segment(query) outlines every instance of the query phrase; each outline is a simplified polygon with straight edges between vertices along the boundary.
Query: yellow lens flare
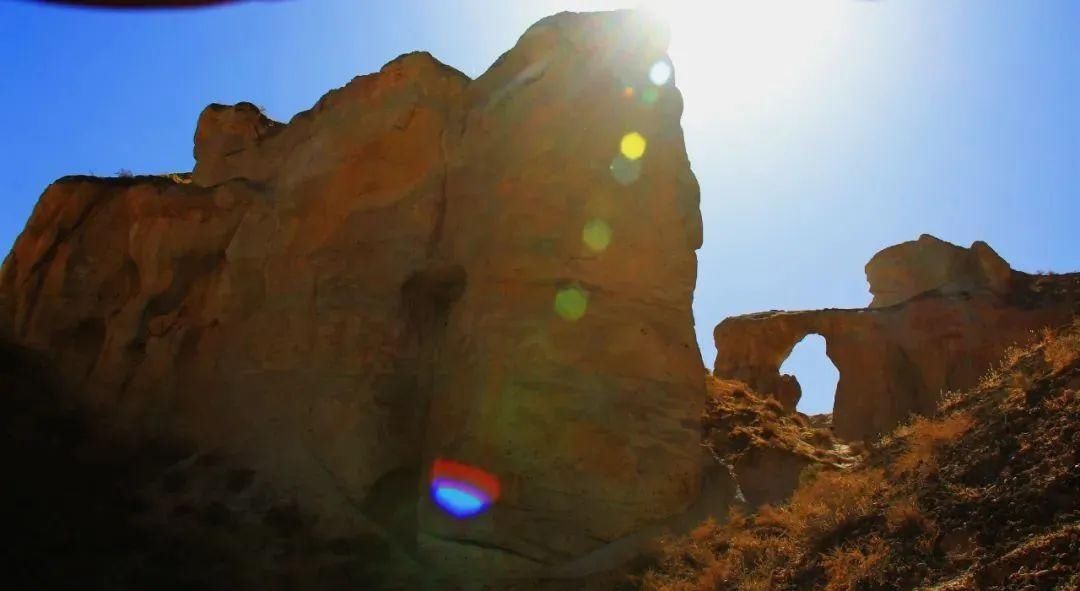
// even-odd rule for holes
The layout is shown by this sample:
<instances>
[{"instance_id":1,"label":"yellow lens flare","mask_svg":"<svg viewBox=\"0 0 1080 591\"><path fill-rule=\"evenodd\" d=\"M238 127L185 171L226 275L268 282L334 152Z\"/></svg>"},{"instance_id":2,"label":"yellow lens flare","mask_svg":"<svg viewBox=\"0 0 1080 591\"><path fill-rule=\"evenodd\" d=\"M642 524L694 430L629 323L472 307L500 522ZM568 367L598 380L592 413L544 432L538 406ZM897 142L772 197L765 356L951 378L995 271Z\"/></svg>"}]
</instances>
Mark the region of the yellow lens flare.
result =
<instances>
[{"instance_id":1,"label":"yellow lens flare","mask_svg":"<svg viewBox=\"0 0 1080 591\"><path fill-rule=\"evenodd\" d=\"M630 160L638 160L643 156L646 150L647 143L645 138L639 132L630 132L623 136L620 143L620 151L623 156Z\"/></svg>"},{"instance_id":2,"label":"yellow lens flare","mask_svg":"<svg viewBox=\"0 0 1080 591\"><path fill-rule=\"evenodd\" d=\"M554 305L555 312L566 321L577 321L585 315L588 303L588 295L585 291L578 287L568 287L558 290L556 295Z\"/></svg>"},{"instance_id":3,"label":"yellow lens flare","mask_svg":"<svg viewBox=\"0 0 1080 591\"><path fill-rule=\"evenodd\" d=\"M594 252L599 253L607 249L610 244L612 236L612 229L603 219L595 218L588 221L583 230L583 241L588 248Z\"/></svg>"}]
</instances>

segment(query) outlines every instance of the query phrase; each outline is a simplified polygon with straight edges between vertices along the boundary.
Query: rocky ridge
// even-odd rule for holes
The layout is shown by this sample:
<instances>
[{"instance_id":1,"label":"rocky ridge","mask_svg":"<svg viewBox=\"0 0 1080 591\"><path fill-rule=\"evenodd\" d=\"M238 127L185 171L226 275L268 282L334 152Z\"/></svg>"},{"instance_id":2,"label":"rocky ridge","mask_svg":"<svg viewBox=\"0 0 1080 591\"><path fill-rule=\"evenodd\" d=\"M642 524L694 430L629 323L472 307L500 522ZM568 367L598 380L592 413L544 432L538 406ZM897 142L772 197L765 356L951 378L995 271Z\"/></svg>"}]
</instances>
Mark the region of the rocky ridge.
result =
<instances>
[{"instance_id":1,"label":"rocky ridge","mask_svg":"<svg viewBox=\"0 0 1080 591\"><path fill-rule=\"evenodd\" d=\"M844 439L873 438L892 429L913 413L931 414L945 392L970 388L998 361L1009 346L1031 342L1039 329L1067 324L1079 308L1080 274L1039 276L1015 271L988 246L978 241L968 250L925 235L917 240L891 247L875 255L865 269L874 299L867 309L759 313L725 319L713 332L718 351L713 375L742 381L757 391L775 396L789 412L794 410L802 390L793 376L781 375L779 368L797 343L810 333L825 337L828 356L840 372L833 415L835 434Z\"/></svg>"}]
</instances>

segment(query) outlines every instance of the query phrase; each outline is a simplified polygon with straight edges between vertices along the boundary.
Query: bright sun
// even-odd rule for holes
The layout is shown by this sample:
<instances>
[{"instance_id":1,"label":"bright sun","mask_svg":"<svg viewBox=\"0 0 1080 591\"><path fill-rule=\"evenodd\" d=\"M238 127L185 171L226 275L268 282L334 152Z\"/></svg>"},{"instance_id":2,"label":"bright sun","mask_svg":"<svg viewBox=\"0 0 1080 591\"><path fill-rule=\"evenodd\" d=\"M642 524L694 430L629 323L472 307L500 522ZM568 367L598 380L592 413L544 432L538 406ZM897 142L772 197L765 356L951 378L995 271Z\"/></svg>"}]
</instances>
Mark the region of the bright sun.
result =
<instances>
[{"instance_id":1,"label":"bright sun","mask_svg":"<svg viewBox=\"0 0 1080 591\"><path fill-rule=\"evenodd\" d=\"M685 94L696 93L715 107L724 107L732 113L761 102L784 101L801 84L816 74L835 56L836 40L843 25L844 11L840 0L646 0L640 7L658 15L669 24L671 31L670 55L675 66L678 83Z\"/></svg>"}]
</instances>

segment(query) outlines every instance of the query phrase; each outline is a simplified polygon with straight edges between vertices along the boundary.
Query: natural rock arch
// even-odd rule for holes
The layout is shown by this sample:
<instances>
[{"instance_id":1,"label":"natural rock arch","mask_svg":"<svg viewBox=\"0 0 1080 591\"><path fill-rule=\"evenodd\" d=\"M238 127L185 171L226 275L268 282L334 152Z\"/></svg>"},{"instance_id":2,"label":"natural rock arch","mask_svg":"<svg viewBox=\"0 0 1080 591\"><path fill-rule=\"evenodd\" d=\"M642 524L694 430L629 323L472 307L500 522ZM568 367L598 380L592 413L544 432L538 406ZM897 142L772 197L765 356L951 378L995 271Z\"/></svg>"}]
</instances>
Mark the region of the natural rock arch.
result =
<instances>
[{"instance_id":1,"label":"natural rock arch","mask_svg":"<svg viewBox=\"0 0 1080 591\"><path fill-rule=\"evenodd\" d=\"M772 394L790 411L794 411L800 391L792 378L781 375L779 368L796 344L809 334L819 334L826 339L826 353L839 372L833 418L836 435L850 439L869 437L888 431L913 413L932 413L943 392L970 387L991 367L998 362L1008 346L1031 339L1034 330L1067 322L1075 306L1066 290L1056 289L1049 280L1013 271L983 242L964 249L925 235L916 241L893 246L866 265L876 303L865 309L831 309L797 312L772 311L728 318L714 329L717 356L713 371L717 377L741 380L760 392ZM883 293L905 300L886 306L877 301ZM929 273L923 270L925 259L939 263ZM889 278L887 290L878 288L884 277Z\"/></svg>"},{"instance_id":2,"label":"natural rock arch","mask_svg":"<svg viewBox=\"0 0 1080 591\"><path fill-rule=\"evenodd\" d=\"M780 367L781 375L790 376L797 395L795 402L796 409L804 414L813 415L833 412L835 404L836 387L838 383L839 373L835 365L827 354L827 340L821 335L811 332L796 343Z\"/></svg>"}]
</instances>

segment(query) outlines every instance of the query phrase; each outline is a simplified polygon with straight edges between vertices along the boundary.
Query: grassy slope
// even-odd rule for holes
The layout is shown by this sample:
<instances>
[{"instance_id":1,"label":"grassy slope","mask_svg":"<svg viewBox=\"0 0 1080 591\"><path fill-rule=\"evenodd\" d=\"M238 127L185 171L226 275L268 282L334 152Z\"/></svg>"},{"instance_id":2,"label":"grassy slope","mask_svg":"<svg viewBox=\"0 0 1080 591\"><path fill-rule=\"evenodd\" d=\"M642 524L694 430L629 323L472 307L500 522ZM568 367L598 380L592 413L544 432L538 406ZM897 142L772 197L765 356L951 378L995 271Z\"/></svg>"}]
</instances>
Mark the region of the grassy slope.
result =
<instances>
[{"instance_id":1,"label":"grassy slope","mask_svg":"<svg viewBox=\"0 0 1080 591\"><path fill-rule=\"evenodd\" d=\"M733 590L922 590L956 591L972 589L1071 590L1080 588L1080 323L1080 321L1027 349L1010 351L1001 367L990 373L975 390L948 396L936 418L917 418L875 444L862 464L839 471L820 471L806 479L787 504L746 516L736 514L725 524L706 523L687 537L666 542L662 563L643 578L642 587L650 591Z\"/></svg>"}]
</instances>

